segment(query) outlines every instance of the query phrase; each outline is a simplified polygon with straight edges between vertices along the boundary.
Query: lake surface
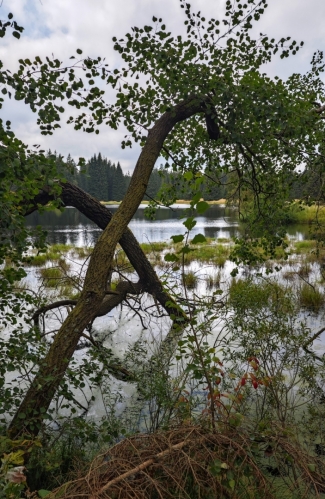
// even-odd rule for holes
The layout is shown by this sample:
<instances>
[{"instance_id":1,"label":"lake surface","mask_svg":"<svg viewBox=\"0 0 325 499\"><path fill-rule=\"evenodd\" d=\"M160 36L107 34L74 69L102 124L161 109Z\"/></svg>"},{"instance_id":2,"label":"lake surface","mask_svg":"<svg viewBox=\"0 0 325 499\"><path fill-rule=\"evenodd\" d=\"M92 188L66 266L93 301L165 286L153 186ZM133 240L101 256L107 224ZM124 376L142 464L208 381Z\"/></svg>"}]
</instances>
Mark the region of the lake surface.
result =
<instances>
[{"instance_id":1,"label":"lake surface","mask_svg":"<svg viewBox=\"0 0 325 499\"><path fill-rule=\"evenodd\" d=\"M169 331L170 320L165 317L160 319L149 313L153 302L150 296L142 296L142 310L148 310L140 321L139 315L126 306L116 308L106 316L97 318L93 325L95 334L123 365L126 354L141 340L145 345L149 356L156 350ZM93 246L102 232L96 225L74 208L67 208L64 212L56 211L41 214L35 213L27 218L27 225L32 228L40 224L48 233L48 244L70 244L78 246ZM188 216L189 205L180 204L168 208L158 208L155 221L148 220L145 216L146 205L142 205L137 211L129 226L139 242L169 241L172 235L183 234L186 230L183 224L184 219ZM112 407L112 399L108 398L117 395L113 405L115 413L119 415L132 411L138 402L135 384L117 380L113 376L108 383L108 395L103 394L102 389L88 385L81 391L75 390L75 396L84 406L91 396L96 397L87 415L96 419L107 416ZM190 235L201 233L207 237L230 238L240 234L237 212L219 205L212 205L204 215L196 218L197 223ZM231 265L230 261L221 269L208 264L203 265L193 262L189 268L198 276L198 284L194 292L200 295L212 294L213 290L207 290L206 277L219 274L220 288L225 287L229 284ZM288 234L290 238L300 240L308 237L308 226L288 226ZM303 313L300 320L306 321L312 332L320 329L322 317ZM58 328L63 317L57 317L55 312L47 314L47 330L52 331ZM209 340L214 345L216 337L222 338L224 323L221 319L213 327ZM325 350L325 332L313 345L318 354L322 355ZM74 358L80 365L87 356L87 349L76 350ZM37 286L38 269L31 268L27 280ZM17 372L8 374L7 383L17 376ZM58 414L62 416L67 415L67 410L59 409ZM298 270L299 264L296 269L285 265L284 271ZM115 212L119 206L110 206L106 209ZM286 281L285 285L291 287L294 283ZM158 274L165 272L163 268L157 270ZM278 279L283 279L279 274Z\"/></svg>"},{"instance_id":2,"label":"lake surface","mask_svg":"<svg viewBox=\"0 0 325 499\"><path fill-rule=\"evenodd\" d=\"M40 224L48 233L48 244L70 244L78 246L92 246L96 242L102 231L91 221L76 209L71 207L62 212L58 210L41 214L35 212L26 219L27 226L34 227ZM129 225L130 228L139 242L170 241L171 235L183 234L186 230L183 224L184 219L190 215L190 205L176 204L168 208L159 208L156 213L156 219L152 221L145 217L145 205L141 205ZM239 231L237 211L221 205L211 205L204 215L196 217L197 224L191 232L193 236L198 233L203 233L206 237L221 238L230 238L238 235ZM308 226L295 226L288 227L288 236L300 240L308 236ZM106 208L113 212L119 207L113 205Z\"/></svg>"}]
</instances>

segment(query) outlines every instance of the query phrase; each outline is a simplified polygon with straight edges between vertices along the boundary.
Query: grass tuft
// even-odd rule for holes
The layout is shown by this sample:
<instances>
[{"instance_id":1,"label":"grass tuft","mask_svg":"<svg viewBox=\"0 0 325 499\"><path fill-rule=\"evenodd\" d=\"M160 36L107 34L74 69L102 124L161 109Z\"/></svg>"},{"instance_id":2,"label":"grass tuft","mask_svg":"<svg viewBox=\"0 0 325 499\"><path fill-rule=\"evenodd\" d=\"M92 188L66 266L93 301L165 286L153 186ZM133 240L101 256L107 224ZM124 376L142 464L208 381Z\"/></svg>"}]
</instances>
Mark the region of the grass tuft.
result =
<instances>
[{"instance_id":1,"label":"grass tuft","mask_svg":"<svg viewBox=\"0 0 325 499\"><path fill-rule=\"evenodd\" d=\"M198 277L197 276L194 272L190 271L183 274L183 281L185 286L189 289L194 289L197 285L198 281Z\"/></svg>"},{"instance_id":2,"label":"grass tuft","mask_svg":"<svg viewBox=\"0 0 325 499\"><path fill-rule=\"evenodd\" d=\"M54 288L58 287L63 277L63 273L62 272L59 268L55 267L46 267L48 268L44 268L40 269L40 274L42 278L44 281L45 286L50 288Z\"/></svg>"},{"instance_id":3,"label":"grass tuft","mask_svg":"<svg viewBox=\"0 0 325 499\"><path fill-rule=\"evenodd\" d=\"M318 313L324 304L324 295L320 292L318 288L311 286L305 282L301 287L299 291L299 301L301 306L313 312Z\"/></svg>"}]
</instances>

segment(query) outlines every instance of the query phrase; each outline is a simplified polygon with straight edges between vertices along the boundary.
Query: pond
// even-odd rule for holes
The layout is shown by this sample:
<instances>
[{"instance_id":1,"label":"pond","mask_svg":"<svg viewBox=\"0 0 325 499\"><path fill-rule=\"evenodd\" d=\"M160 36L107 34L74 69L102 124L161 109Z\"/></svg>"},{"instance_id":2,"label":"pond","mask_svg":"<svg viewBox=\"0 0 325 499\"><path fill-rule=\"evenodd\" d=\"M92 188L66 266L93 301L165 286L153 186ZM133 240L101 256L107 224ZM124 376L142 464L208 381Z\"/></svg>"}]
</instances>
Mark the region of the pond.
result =
<instances>
[{"instance_id":1,"label":"pond","mask_svg":"<svg viewBox=\"0 0 325 499\"><path fill-rule=\"evenodd\" d=\"M126 355L136 346L142 348L141 357L152 356L168 333L171 322L166 318L162 320L152 314L146 314L141 321L137 312L125 306L113 310L108 316L97 318L93 325L95 338L101 340L106 348L110 349L116 358L122 363ZM67 244L81 247L94 245L102 231L75 208L67 208L64 212L57 211L31 214L27 219L27 226L32 227L39 225L48 233L47 240L49 244ZM145 217L145 205L141 205L137 211L129 226L140 243L162 241L170 242L170 236L186 232L183 222L191 206L183 204L176 204L168 208L157 209L156 219L152 221ZM113 377L107 385L107 395L98 389L93 389L89 386L75 393L75 397L83 404L94 395L95 399L87 413L91 417L98 418L106 416L110 404L116 413L121 415L126 408L133 410L138 395L134 384L117 380ZM211 205L205 214L196 218L197 223L190 235L201 233L210 238L231 238L240 234L240 229L236 210L219 205ZM193 292L198 296L213 296L214 289L209 289L208 280L212 276L218 283L218 287L225 290L231 281L230 272L233 266L228 260L222 268L194 261L186 270L196 275L198 284ZM308 226L291 225L288 229L289 238L295 240L308 239ZM300 320L305 320L313 332L320 328L321 316L303 313ZM47 316L47 330L56 330L64 315L59 318L54 314ZM215 338L219 336L225 324L221 319L211 330L210 341L214 344ZM79 365L87 358L87 349L82 348L75 353L75 359ZM31 268L27 279L36 285L39 280L39 270ZM154 304L149 296L142 298L141 306L143 310L152 310ZM317 341L315 348L321 356L324 352L325 339L323 334ZM285 265L283 271L297 273L300 264L296 263L296 267ZM293 284L279 276L277 277L289 289ZM158 275L164 278L166 267L157 268ZM119 206L110 205L108 209L115 213ZM68 253L66 259L73 270L77 264L70 263ZM61 409L59 412L63 417L67 411ZM12 379L16 377L17 373L12 373ZM315 276L318 271L315 265Z\"/></svg>"},{"instance_id":2,"label":"pond","mask_svg":"<svg viewBox=\"0 0 325 499\"><path fill-rule=\"evenodd\" d=\"M97 226L75 208L69 207L63 213L58 210L41 214L35 212L27 218L27 226L34 227L40 224L48 233L48 244L70 244L78 246L93 246L102 231ZM158 208L155 220L149 220L145 215L146 205L140 205L129 226L137 239L140 243L146 242L169 241L172 235L184 233L185 229L183 222L188 213L190 206L185 204L175 204L168 208ZM203 233L206 237L219 238L229 238L239 235L238 218L236 210L227 208L223 205L211 205L204 215L196 218L197 223L191 233L193 237L198 233ZM293 225L288 227L288 236L297 240L308 238L308 225ZM119 205L111 205L107 208L114 213Z\"/></svg>"}]
</instances>

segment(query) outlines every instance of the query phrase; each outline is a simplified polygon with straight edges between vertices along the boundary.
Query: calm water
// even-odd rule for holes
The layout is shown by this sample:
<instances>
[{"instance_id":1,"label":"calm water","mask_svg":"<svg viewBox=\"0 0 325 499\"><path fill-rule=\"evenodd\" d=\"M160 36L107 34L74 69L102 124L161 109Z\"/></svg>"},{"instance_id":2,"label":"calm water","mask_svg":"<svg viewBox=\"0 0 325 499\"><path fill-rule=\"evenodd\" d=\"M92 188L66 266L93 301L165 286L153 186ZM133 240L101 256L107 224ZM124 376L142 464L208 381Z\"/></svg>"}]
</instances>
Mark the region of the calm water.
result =
<instances>
[{"instance_id":1,"label":"calm water","mask_svg":"<svg viewBox=\"0 0 325 499\"><path fill-rule=\"evenodd\" d=\"M94 324L95 331L104 341L104 345L112 350L115 356L120 359L122 363L126 353L138 341L144 341L150 354L166 335L171 324L166 318L162 320L148 314L144 315L146 330L138 316L126 307L122 307L111 312L108 316L97 318ZM48 240L49 244L60 243L81 246L94 245L102 230L73 208L68 208L62 214L58 211L41 214L35 213L27 218L27 225L32 226L41 225L48 233ZM175 205L170 209L158 209L155 220L151 221L145 218L144 207L139 208L129 226L139 242L154 241L169 241L172 235L185 233L185 228L182 223L186 214L187 205ZM207 211L204 216L197 217L197 224L192 232L193 236L199 232L208 237L232 237L239 234L238 220L236 211L227 209L221 206L213 205ZM115 410L118 415L132 413L137 396L136 387L132 383L120 382L112 377L109 382L111 394L119 393L118 402L115 403ZM75 390L75 396L82 404L86 405L85 396L89 399L93 394L95 398L88 415L95 418L105 417L109 411L106 399L102 391L87 384L82 393ZM214 269L209 265L201 266L194 262L190 268L199 276L198 294L205 290L205 277L220 270ZM289 237L300 240L308 236L308 226L289 226L288 231ZM320 328L320 317L309 314L301 316L313 332ZM320 356L324 353L325 338L321 337L315 342L314 347ZM49 330L57 329L58 318L50 315L47 319L47 326ZM216 334L220 335L224 322L217 323L212 331L211 342L215 341ZM76 352L75 356L76 362L82 362L88 351L83 349ZM227 284L229 276L229 269L226 265L222 270L222 282ZM143 308L151 304L151 297L142 297L149 302L143 302ZM66 416L65 410L60 409L60 416ZM116 211L117 207L109 206L110 211ZM8 373L15 377L17 373ZM7 382L12 381L9 376Z\"/></svg>"},{"instance_id":2,"label":"calm water","mask_svg":"<svg viewBox=\"0 0 325 499\"><path fill-rule=\"evenodd\" d=\"M63 213L59 211L47 212L40 214L36 212L27 217L27 225L34 226L41 225L48 233L48 240L49 244L59 243L80 246L94 245L102 231L96 225L74 208L67 208ZM185 233L183 222L188 215L189 205L174 205L170 208L161 208L157 210L155 221L148 220L145 215L145 205L141 206L137 211L129 226L139 242L169 241L172 235ZM201 233L208 237L230 238L239 234L237 211L217 205L211 205L204 215L197 217L197 223L191 234ZM288 227L288 237L298 240L308 238L308 225L293 225ZM110 211L115 212L119 206L108 206Z\"/></svg>"},{"instance_id":3,"label":"calm water","mask_svg":"<svg viewBox=\"0 0 325 499\"><path fill-rule=\"evenodd\" d=\"M52 212L46 212L42 214L34 213L27 218L27 225L32 226L41 225L48 233L48 240L50 244L60 243L81 246L93 245L102 231L94 223L90 221L75 208L68 208L62 213L58 211ZM137 211L129 226L139 242L169 241L172 235L184 233L186 229L182 223L187 215L188 205L174 205L170 208L161 208L157 210L156 219L152 221L147 219L144 212L145 206L141 206ZM197 223L192 232L193 237L196 233L201 233L208 237L232 237L238 234L238 219L235 211L218 205L212 205L203 216L196 217ZM113 213L117 210L117 206L108 206Z\"/></svg>"}]
</instances>

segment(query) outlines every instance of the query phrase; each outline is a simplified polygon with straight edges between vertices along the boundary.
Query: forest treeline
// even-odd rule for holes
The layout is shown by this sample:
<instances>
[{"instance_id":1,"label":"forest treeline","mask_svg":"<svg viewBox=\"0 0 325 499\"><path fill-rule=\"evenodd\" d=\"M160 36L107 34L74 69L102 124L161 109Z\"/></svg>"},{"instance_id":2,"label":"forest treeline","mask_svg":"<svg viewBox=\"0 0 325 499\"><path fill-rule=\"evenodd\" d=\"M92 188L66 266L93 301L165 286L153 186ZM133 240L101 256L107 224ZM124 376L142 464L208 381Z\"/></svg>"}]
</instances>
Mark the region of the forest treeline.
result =
<instances>
[{"instance_id":1,"label":"forest treeline","mask_svg":"<svg viewBox=\"0 0 325 499\"><path fill-rule=\"evenodd\" d=\"M49 151L48 155L55 157L58 172L63 175L66 180L80 187L100 201L121 201L125 195L131 178L129 173L124 174L119 161L117 165L100 154L92 156L81 171L77 167L75 162L69 153L66 160L63 156ZM312 201L323 201L323 190L324 180L323 167L316 169L311 170L307 168L301 173L293 172L287 180L289 192L289 199L298 199ZM163 185L167 187L173 185L176 189L177 199L191 199L194 194L187 183L180 174L162 167L153 169L144 199L156 199L158 193ZM213 177L210 171L210 174L201 185L200 189L204 198L208 201L224 198L230 198L237 199L233 187L237 183L232 181L232 175L226 174L220 177Z\"/></svg>"},{"instance_id":2,"label":"forest treeline","mask_svg":"<svg viewBox=\"0 0 325 499\"><path fill-rule=\"evenodd\" d=\"M82 171L79 171L74 160L69 153L65 161L63 156L52 153L49 150L49 155L55 156L58 172L63 175L66 180L78 186L101 201L121 201L124 197L131 178L129 173L124 174L119 162L116 164L101 155L101 153L95 154L86 164ZM178 199L191 199L193 194L188 187L188 182L183 181L180 175L161 167L153 169L144 199L155 199L162 185L173 185L177 186ZM225 197L226 191L226 186L219 180L215 182L206 181L203 185L201 189L205 199L210 200L215 200Z\"/></svg>"}]
</instances>

